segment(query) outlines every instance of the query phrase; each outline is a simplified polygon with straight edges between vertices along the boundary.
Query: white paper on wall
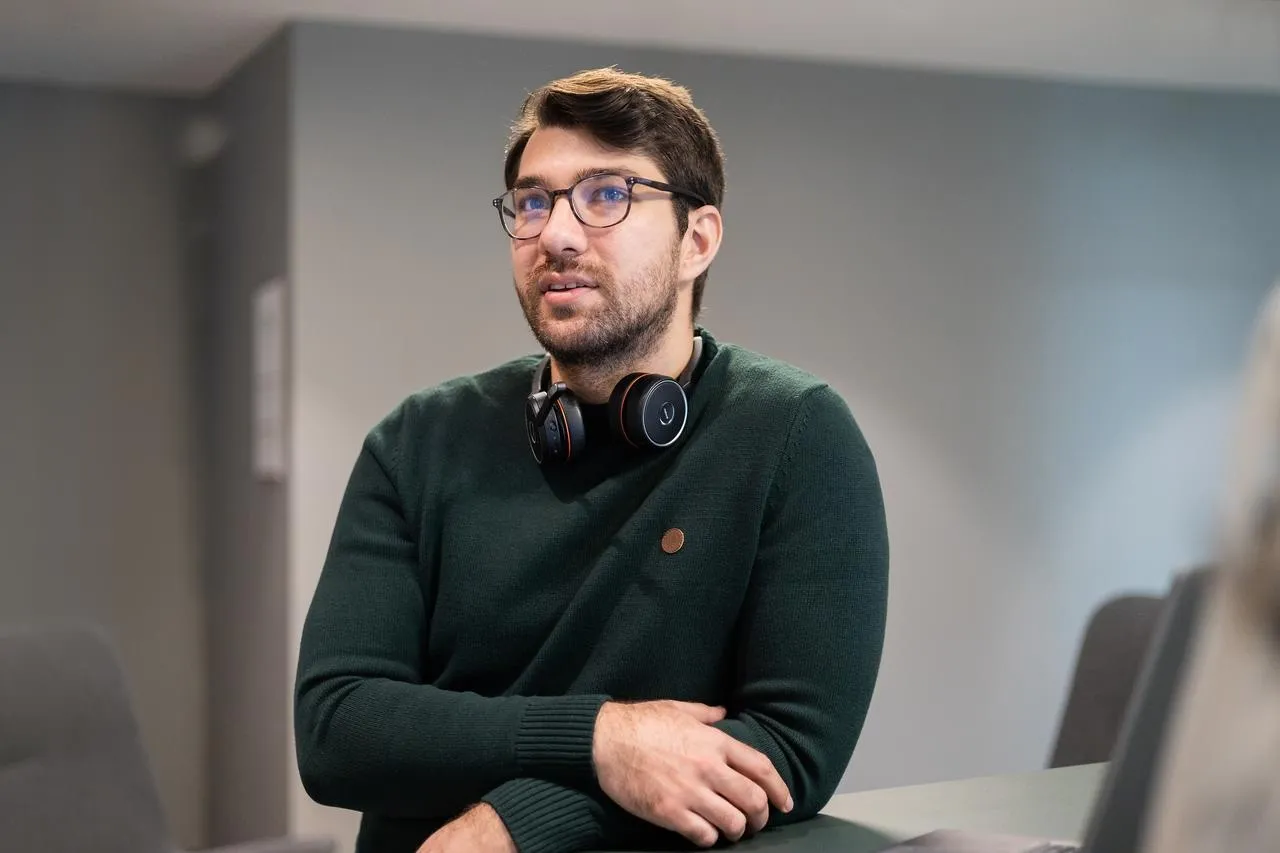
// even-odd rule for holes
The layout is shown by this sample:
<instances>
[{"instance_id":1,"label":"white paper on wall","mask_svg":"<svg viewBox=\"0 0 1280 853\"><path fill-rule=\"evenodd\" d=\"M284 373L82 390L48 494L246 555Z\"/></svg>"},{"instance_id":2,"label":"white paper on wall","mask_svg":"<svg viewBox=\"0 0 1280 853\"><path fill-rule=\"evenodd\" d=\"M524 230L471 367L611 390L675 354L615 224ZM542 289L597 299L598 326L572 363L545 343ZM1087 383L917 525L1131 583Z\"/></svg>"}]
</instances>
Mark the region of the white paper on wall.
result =
<instances>
[{"instance_id":1,"label":"white paper on wall","mask_svg":"<svg viewBox=\"0 0 1280 853\"><path fill-rule=\"evenodd\" d=\"M285 477L285 327L284 282L280 279L273 279L260 285L253 296L253 395L252 418L254 475L261 480L276 482Z\"/></svg>"}]
</instances>

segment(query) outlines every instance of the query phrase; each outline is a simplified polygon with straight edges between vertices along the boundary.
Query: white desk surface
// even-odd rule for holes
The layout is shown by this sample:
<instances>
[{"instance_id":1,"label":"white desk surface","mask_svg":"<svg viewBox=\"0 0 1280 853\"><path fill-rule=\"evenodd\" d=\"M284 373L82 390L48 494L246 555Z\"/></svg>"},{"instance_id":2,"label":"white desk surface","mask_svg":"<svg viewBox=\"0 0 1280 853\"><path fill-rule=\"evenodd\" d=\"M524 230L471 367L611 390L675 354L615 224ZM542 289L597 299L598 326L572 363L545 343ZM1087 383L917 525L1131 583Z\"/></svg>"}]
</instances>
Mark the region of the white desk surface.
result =
<instances>
[{"instance_id":1,"label":"white desk surface","mask_svg":"<svg viewBox=\"0 0 1280 853\"><path fill-rule=\"evenodd\" d=\"M1105 763L1019 774L982 777L836 795L817 818L793 826L770 829L729 849L745 851L790 851L800 853L876 853L896 843L938 829L959 829L1080 841L1093 803L1103 778Z\"/></svg>"},{"instance_id":2,"label":"white desk surface","mask_svg":"<svg viewBox=\"0 0 1280 853\"><path fill-rule=\"evenodd\" d=\"M901 840L943 827L1072 840L1080 840L1096 794L1102 782L1105 763L1017 774L983 777L836 795L822 813Z\"/></svg>"}]
</instances>

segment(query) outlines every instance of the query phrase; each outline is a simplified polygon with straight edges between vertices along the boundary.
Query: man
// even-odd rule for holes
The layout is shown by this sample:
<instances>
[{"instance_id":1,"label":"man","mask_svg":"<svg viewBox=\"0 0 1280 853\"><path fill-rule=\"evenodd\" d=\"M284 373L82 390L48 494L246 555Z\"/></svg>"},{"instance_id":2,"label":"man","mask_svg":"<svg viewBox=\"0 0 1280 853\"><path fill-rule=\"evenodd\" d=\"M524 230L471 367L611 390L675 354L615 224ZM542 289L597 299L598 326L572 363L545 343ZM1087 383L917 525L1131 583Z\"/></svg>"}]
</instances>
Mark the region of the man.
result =
<instances>
[{"instance_id":1,"label":"man","mask_svg":"<svg viewBox=\"0 0 1280 853\"><path fill-rule=\"evenodd\" d=\"M296 692L296 743L301 779L316 802L363 812L358 853L574 850L731 841L818 813L839 783L858 739L877 678L885 625L889 547L876 464L847 406L828 386L800 370L716 339L696 322L707 273L722 240L723 169L720 142L685 90L667 82L603 68L556 81L526 99L507 152L504 193L494 204L510 245L516 295L544 351L413 394L370 431L355 462L302 637Z\"/></svg>"}]
</instances>

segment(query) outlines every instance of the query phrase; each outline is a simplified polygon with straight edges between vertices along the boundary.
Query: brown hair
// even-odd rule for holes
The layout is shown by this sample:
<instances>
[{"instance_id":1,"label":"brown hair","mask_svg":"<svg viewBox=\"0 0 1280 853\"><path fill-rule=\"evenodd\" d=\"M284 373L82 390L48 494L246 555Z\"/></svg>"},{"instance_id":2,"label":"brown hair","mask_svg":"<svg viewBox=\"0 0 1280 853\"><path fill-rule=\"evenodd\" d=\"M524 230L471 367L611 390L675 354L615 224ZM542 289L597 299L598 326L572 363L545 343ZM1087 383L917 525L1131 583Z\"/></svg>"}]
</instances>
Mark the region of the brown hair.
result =
<instances>
[{"instance_id":1,"label":"brown hair","mask_svg":"<svg viewBox=\"0 0 1280 853\"><path fill-rule=\"evenodd\" d=\"M623 72L611 67L588 70L549 83L526 96L512 129L505 158L504 177L508 190L514 186L523 152L534 131L540 127L583 128L606 146L650 157L658 164L668 182L697 195L718 207L722 206L724 191L723 153L717 136L703 112L694 104L688 90L665 79ZM682 236L688 226L691 201L677 194L673 199L678 231ZM693 282L692 317L698 318L707 275L705 271Z\"/></svg>"}]
</instances>

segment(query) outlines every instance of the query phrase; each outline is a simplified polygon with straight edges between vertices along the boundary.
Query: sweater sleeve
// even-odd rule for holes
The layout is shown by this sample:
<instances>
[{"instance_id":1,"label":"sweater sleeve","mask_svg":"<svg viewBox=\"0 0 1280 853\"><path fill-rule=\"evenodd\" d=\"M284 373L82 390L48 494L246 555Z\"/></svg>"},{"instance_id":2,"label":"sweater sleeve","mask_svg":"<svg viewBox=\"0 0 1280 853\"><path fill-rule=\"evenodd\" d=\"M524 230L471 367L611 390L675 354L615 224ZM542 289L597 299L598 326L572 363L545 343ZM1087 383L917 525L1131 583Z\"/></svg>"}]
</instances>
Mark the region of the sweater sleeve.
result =
<instances>
[{"instance_id":1,"label":"sweater sleeve","mask_svg":"<svg viewBox=\"0 0 1280 853\"><path fill-rule=\"evenodd\" d=\"M321 804L406 818L437 818L452 815L503 783L522 777L536 777L569 785L594 783L591 748L596 714L608 696L592 695L491 697L441 689L424 682L424 655L429 627L417 547L396 486L387 428L372 431L362 447L342 497L330 546L303 626L295 687L294 720L296 753L301 779L308 795Z\"/></svg>"},{"instance_id":2,"label":"sweater sleeve","mask_svg":"<svg viewBox=\"0 0 1280 853\"><path fill-rule=\"evenodd\" d=\"M520 778L504 783L481 798L493 807L503 821L519 853L574 853L580 851L602 849L674 849L683 846L679 837L624 810L598 789L569 787L538 778Z\"/></svg>"},{"instance_id":3,"label":"sweater sleeve","mask_svg":"<svg viewBox=\"0 0 1280 853\"><path fill-rule=\"evenodd\" d=\"M888 540L884 506L875 462L860 430L842 399L826 385L809 391L797 411L785 451L779 463L761 531L757 558L739 625L737 675L726 718L715 726L769 756L790 790L796 807L789 813L771 812L771 826L810 818L824 807L838 786L862 730L878 674L885 632L888 582Z\"/></svg>"}]
</instances>

